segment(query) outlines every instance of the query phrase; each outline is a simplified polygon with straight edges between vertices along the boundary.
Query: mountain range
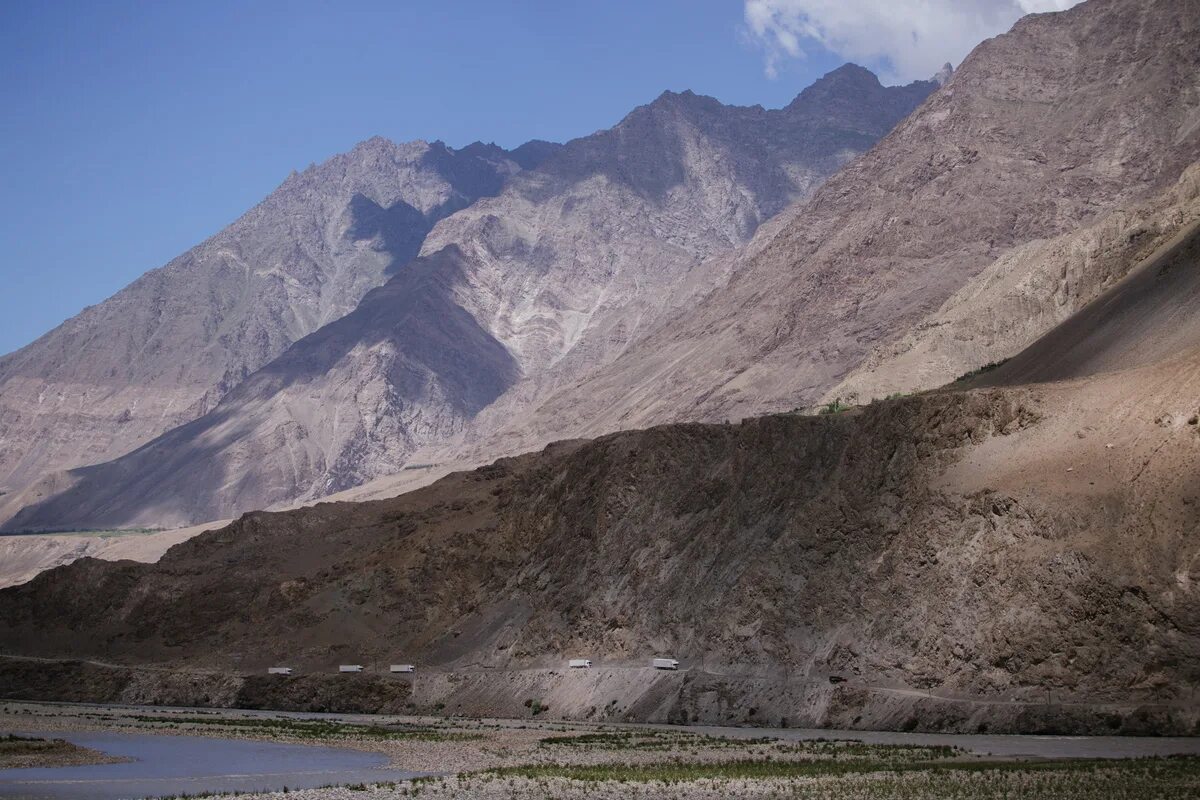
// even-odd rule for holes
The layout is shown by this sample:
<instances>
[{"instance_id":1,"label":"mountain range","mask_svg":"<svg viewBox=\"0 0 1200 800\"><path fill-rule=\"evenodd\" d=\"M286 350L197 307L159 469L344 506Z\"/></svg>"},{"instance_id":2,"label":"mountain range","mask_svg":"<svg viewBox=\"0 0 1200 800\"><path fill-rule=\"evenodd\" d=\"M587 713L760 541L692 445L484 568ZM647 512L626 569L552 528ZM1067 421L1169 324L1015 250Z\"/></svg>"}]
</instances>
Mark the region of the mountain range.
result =
<instances>
[{"instance_id":1,"label":"mountain range","mask_svg":"<svg viewBox=\"0 0 1200 800\"><path fill-rule=\"evenodd\" d=\"M0 515L29 501L21 493L49 473L118 457L158 435L205 414L245 378L305 336L352 311L363 296L416 254L426 233L440 219L501 188L506 177L552 152L555 146L529 144L512 155L494 146L474 145L457 152L439 143L417 142L398 147L380 138L288 178L276 191L222 232L161 268L150 272L105 302L89 308L21 350L0 359L0 492Z\"/></svg>"},{"instance_id":2,"label":"mountain range","mask_svg":"<svg viewBox=\"0 0 1200 800\"><path fill-rule=\"evenodd\" d=\"M17 511L9 527L192 521L320 496L407 468L470 466L393 497L251 513L175 545L155 564L82 558L0 592L0 648L8 655L55 661L55 672L32 676L28 661L0 658L0 685L23 697L214 704L211 685L285 661L305 673L401 657L421 666L403 688L410 711L521 717L521 700L541 697L556 718L982 732L1190 734L1200 731L1200 549L1200 316L1200 1L1090 0L1064 12L1029 16L977 48L944 83L886 89L856 66L836 70L782 110L732 109L696 95L665 95L609 130L555 149L536 165L511 167L500 188L432 225L411 258L338 318L300 338L229 390L212 408L122 457L30 485L59 493ZM680 658L680 672L636 670L652 653ZM595 660L585 676L561 668L568 656ZM785 147L781 131L808 131Z\"/></svg>"},{"instance_id":3,"label":"mountain range","mask_svg":"<svg viewBox=\"0 0 1200 800\"><path fill-rule=\"evenodd\" d=\"M317 498L402 469L417 447L451 439L486 407L496 404L503 419L613 360L667 315L724 277L723 256L745 242L763 221L805 196L850 159L869 148L937 87L932 81L887 88L863 68L848 65L828 74L781 110L733 107L690 93L666 93L613 127L558 148L541 144L532 158L478 145L455 152L440 145L393 145L379 138L288 181L268 200L214 240L150 276L167 282L150 295L137 284L0 363L5 396L24 407L5 412L10 529L97 528L191 524L277 504ZM72 378L77 393L63 397L64 371L81 368L67 354L75 351L100 378ZM106 418L60 425L60 412L85 400L93 415L105 409ZM101 440L74 464L64 463L68 443L91 436ZM144 326L129 326L121 308L154 309ZM52 450L33 444L50 429L64 444ZM149 339L157 356L143 359L130 343ZM106 381L121 386L113 402L93 387ZM109 462L101 458L122 446L133 451ZM59 391L49 409L32 398ZM157 399L139 404L134 396L144 392Z\"/></svg>"}]
</instances>

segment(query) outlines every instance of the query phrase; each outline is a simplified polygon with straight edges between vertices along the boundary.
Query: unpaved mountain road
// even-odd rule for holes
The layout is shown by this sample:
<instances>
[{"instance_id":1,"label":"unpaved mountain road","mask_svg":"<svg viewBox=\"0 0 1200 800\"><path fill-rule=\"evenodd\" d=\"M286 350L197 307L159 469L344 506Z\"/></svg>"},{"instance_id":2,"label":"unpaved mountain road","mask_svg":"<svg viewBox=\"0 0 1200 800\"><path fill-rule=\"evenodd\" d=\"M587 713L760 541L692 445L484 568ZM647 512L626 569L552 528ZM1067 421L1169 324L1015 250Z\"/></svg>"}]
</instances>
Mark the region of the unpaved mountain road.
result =
<instances>
[{"instance_id":1,"label":"unpaved mountain road","mask_svg":"<svg viewBox=\"0 0 1200 800\"><path fill-rule=\"evenodd\" d=\"M740 680L776 680L788 685L832 686L879 695L984 707L998 706L1035 709L1052 707L1092 710L1135 706L1162 710L1194 708L1200 701L1200 693L1193 692L1191 696L1172 699L1168 698L1147 702L1144 697L1108 698L1102 700L1072 697L1054 689L1044 690L1044 697L1032 699L998 695L976 695L942 690L874 685L834 676L784 675L709 668L695 665L683 666L676 670L662 670L636 663L622 662L594 662L590 670L537 666L498 669L479 665L450 666L418 666L416 673L390 673L385 666L368 665L361 674L383 677L413 685L415 694L421 678L458 679L468 676L526 676L612 674L629 676L631 681L637 677L695 677ZM230 671L208 668L183 668L166 665L131 665L92 659L66 659L0 654L0 663L4 660L63 665L80 663L103 669L120 671L131 669L168 675L189 675L228 676ZM320 672L337 675L336 665L326 670L308 670L291 677ZM263 708L264 713L308 713L304 712L280 712ZM242 676L258 675L256 671ZM282 682L289 677L278 676Z\"/></svg>"}]
</instances>

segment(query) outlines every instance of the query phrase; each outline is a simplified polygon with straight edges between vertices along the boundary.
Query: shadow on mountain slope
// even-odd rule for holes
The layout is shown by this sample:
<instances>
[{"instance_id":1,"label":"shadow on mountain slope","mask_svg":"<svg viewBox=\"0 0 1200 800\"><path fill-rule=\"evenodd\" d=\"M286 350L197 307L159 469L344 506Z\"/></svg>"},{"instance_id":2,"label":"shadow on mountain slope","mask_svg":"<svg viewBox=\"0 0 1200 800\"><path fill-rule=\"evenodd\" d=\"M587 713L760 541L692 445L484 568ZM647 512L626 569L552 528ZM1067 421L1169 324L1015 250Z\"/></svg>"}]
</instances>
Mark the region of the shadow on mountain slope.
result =
<instances>
[{"instance_id":1,"label":"shadow on mountain slope","mask_svg":"<svg viewBox=\"0 0 1200 800\"><path fill-rule=\"evenodd\" d=\"M413 262L384 285L368 294L354 312L306 337L243 383L206 416L166 434L118 460L71 471L75 483L64 492L21 511L4 526L9 530L54 529L84 518L97 525L127 526L131 513L179 522L211 510L214 497L222 509L261 507L307 489L313 475L332 475L323 491L336 491L358 481L338 468L340 461L363 440L366 425L401 463L420 432L420 404L436 397L439 408L449 409L446 425L475 414L515 381L520 371L506 349L454 302L454 288L461 279L461 254L449 248ZM325 420L326 397L312 391L312 382L344 371L352 353L382 352L378 370L352 374L347 382L329 381L326 386L360 401L358 419ZM406 398L404 403L387 405L397 420L378 410L377 396ZM170 498L169 510L144 498ZM254 470L239 468L253 462Z\"/></svg>"},{"instance_id":2,"label":"shadow on mountain slope","mask_svg":"<svg viewBox=\"0 0 1200 800\"><path fill-rule=\"evenodd\" d=\"M1005 364L981 376L972 385L997 386L1067 380L1111 371L1131 369L1167 360L1200 347L1200 227L1200 221L1185 230L1138 266L1123 280Z\"/></svg>"}]
</instances>

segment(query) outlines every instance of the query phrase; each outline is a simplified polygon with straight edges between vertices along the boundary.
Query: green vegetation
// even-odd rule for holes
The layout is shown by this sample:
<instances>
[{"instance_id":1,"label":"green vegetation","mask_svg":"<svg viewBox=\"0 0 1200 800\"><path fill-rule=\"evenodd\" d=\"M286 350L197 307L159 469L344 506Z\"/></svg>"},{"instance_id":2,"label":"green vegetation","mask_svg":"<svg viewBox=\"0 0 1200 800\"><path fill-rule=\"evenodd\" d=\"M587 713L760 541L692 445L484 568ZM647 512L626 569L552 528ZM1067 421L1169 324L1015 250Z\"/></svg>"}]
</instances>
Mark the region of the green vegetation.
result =
<instances>
[{"instance_id":1,"label":"green vegetation","mask_svg":"<svg viewBox=\"0 0 1200 800\"><path fill-rule=\"evenodd\" d=\"M227 717L215 716L210 717L192 716L184 717L134 716L134 720L171 727L203 725L240 731L261 736L285 736L303 739L322 739L414 740L435 742L479 740L482 734L450 731L428 726L395 725L391 726L349 724L319 719L311 720L283 718Z\"/></svg>"},{"instance_id":2,"label":"green vegetation","mask_svg":"<svg viewBox=\"0 0 1200 800\"><path fill-rule=\"evenodd\" d=\"M563 747L601 751L637 750L644 751L695 750L766 749L767 755L798 754L818 758L932 759L952 757L962 752L950 747L896 747L882 748L865 744L858 740L831 740L821 739L798 742L787 742L772 738L728 738L687 732L646 729L633 731L604 731L593 733L551 736L540 739L539 744L544 747Z\"/></svg>"},{"instance_id":3,"label":"green vegetation","mask_svg":"<svg viewBox=\"0 0 1200 800\"><path fill-rule=\"evenodd\" d=\"M539 699L527 699L524 703L525 707L530 709L533 716L537 716L542 713L549 710L549 705L545 704Z\"/></svg>"},{"instance_id":4,"label":"green vegetation","mask_svg":"<svg viewBox=\"0 0 1200 800\"><path fill-rule=\"evenodd\" d=\"M967 372L955 379L954 383L962 383L978 376L993 371L1006 363L1010 360L1006 358L997 361L991 362L974 370Z\"/></svg>"},{"instance_id":5,"label":"green vegetation","mask_svg":"<svg viewBox=\"0 0 1200 800\"><path fill-rule=\"evenodd\" d=\"M547 737L540 740L540 746L561 747L607 751L618 750L669 750L676 747L690 747L719 745L732 740L721 739L693 734L648 730L632 732L605 732Z\"/></svg>"},{"instance_id":6,"label":"green vegetation","mask_svg":"<svg viewBox=\"0 0 1200 800\"><path fill-rule=\"evenodd\" d=\"M42 738L30 737L9 734L0 736L0 755L20 754L41 752L58 749L67 744L64 740L58 739L51 740Z\"/></svg>"},{"instance_id":7,"label":"green vegetation","mask_svg":"<svg viewBox=\"0 0 1200 800\"><path fill-rule=\"evenodd\" d=\"M772 796L797 796L831 798L965 798L1051 800L1117 797L1135 800L1155 798L1195 798L1200 787L1200 759L1193 757L1120 760L1028 761L992 761L896 762L889 759L765 760L739 760L710 763L675 762L648 764L544 765L492 770L481 775L498 778L518 778L538 782L554 779L585 782L603 782L680 784L698 781L785 781Z\"/></svg>"},{"instance_id":8,"label":"green vegetation","mask_svg":"<svg viewBox=\"0 0 1200 800\"><path fill-rule=\"evenodd\" d=\"M105 539L139 535L145 535L163 532L164 528L130 528L128 529L66 529L44 530L21 530L9 532L0 535L10 536L85 536Z\"/></svg>"},{"instance_id":9,"label":"green vegetation","mask_svg":"<svg viewBox=\"0 0 1200 800\"><path fill-rule=\"evenodd\" d=\"M823 406L819 409L818 414L823 415L832 415L841 413L851 408L852 406L842 401L840 397Z\"/></svg>"}]
</instances>

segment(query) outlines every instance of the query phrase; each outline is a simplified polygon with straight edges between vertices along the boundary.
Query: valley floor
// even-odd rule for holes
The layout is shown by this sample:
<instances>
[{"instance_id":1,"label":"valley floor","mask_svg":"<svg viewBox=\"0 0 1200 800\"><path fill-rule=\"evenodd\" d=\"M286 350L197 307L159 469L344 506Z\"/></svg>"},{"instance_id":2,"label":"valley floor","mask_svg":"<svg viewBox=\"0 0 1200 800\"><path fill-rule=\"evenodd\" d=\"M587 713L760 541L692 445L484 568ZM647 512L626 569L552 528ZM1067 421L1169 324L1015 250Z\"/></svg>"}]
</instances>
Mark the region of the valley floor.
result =
<instances>
[{"instance_id":1,"label":"valley floor","mask_svg":"<svg viewBox=\"0 0 1200 800\"><path fill-rule=\"evenodd\" d=\"M658 800L700 800L810 798L817 800L853 800L873 798L939 800L1095 800L1099 798L1148 799L1194 798L1200 789L1200 763L1193 759L1066 764L1040 763L1007 764L910 762L894 765L878 764L867 758L858 763L831 768L818 759L798 759L792 763L767 763L760 773L745 763L725 764L706 769L675 765L665 772L620 769L583 773L567 768L520 772L493 772L405 784L332 788L242 796L254 800L389 800L412 797L465 800L545 800L552 797L563 800L647 798Z\"/></svg>"},{"instance_id":2,"label":"valley floor","mask_svg":"<svg viewBox=\"0 0 1200 800\"><path fill-rule=\"evenodd\" d=\"M437 773L427 778L242 796L288 800L379 800L404 797L445 798L1009 798L1192 798L1200 793L1200 739L1086 739L1057 737L991 737L828 733L828 737L809 738L814 732L693 729L669 726L572 724L559 722L450 719L28 703L0 704L0 729L46 732L98 731L200 736L334 746L385 754L394 769ZM1069 758L1082 753L1113 756L1155 754L1139 758Z\"/></svg>"}]
</instances>

